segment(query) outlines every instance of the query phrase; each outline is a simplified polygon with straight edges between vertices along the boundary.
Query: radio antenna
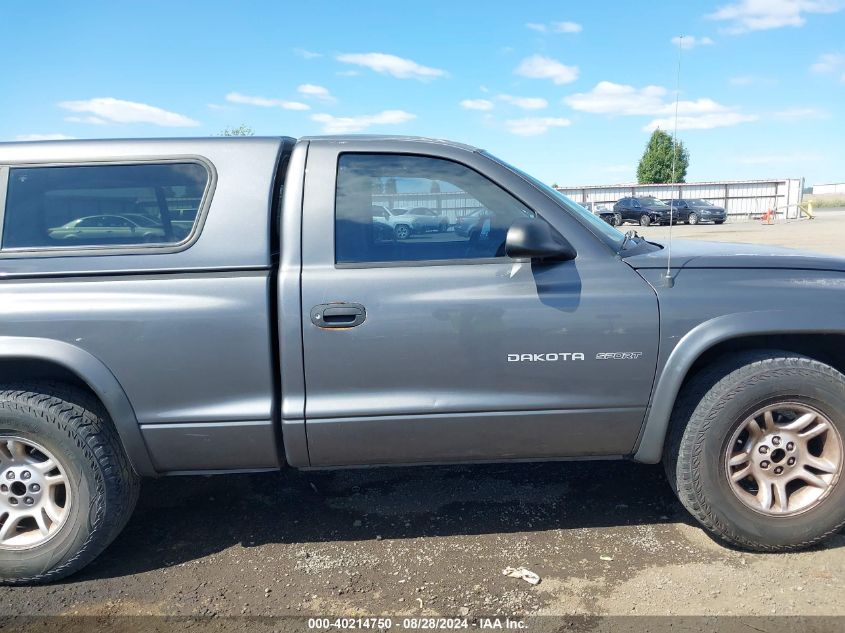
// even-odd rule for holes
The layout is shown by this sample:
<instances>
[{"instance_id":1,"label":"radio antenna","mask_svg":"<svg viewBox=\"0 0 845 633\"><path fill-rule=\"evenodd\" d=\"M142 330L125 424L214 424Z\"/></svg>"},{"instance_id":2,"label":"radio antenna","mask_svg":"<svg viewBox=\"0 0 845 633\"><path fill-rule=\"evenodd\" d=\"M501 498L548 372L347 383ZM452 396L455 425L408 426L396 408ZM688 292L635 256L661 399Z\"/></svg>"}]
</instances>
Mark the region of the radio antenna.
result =
<instances>
[{"instance_id":1,"label":"radio antenna","mask_svg":"<svg viewBox=\"0 0 845 633\"><path fill-rule=\"evenodd\" d=\"M674 125L672 140L671 181L673 188L675 184L676 164L678 150L677 135L679 102L680 88L681 58L682 54L684 35L678 37L678 54L676 78ZM664 285L670 288L674 286L674 280L671 269L672 249L672 233L674 222L674 192L670 190L670 216L668 245L667 268L664 278ZM677 193L680 197L680 186Z\"/></svg>"}]
</instances>

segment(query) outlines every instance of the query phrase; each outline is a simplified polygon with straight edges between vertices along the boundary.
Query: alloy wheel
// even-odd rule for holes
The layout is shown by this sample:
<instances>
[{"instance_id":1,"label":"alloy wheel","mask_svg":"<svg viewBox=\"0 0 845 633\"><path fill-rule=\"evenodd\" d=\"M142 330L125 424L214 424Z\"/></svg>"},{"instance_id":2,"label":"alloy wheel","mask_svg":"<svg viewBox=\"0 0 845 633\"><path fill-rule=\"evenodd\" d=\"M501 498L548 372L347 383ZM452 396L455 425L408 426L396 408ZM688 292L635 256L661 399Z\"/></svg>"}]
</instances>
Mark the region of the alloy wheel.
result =
<instances>
[{"instance_id":1,"label":"alloy wheel","mask_svg":"<svg viewBox=\"0 0 845 633\"><path fill-rule=\"evenodd\" d=\"M794 402L783 402L764 407L746 419L738 426L726 448L725 457L726 475L733 492L742 503L753 510L768 515L792 515L805 512L819 505L829 494L839 480L843 464L843 443L839 432L830 419L820 412L806 405Z\"/></svg>"},{"instance_id":2,"label":"alloy wheel","mask_svg":"<svg viewBox=\"0 0 845 633\"><path fill-rule=\"evenodd\" d=\"M42 446L30 440L12 436L0 436L0 549L25 549L42 545L56 534L65 522L70 510L71 498L66 471L61 462Z\"/></svg>"}]
</instances>

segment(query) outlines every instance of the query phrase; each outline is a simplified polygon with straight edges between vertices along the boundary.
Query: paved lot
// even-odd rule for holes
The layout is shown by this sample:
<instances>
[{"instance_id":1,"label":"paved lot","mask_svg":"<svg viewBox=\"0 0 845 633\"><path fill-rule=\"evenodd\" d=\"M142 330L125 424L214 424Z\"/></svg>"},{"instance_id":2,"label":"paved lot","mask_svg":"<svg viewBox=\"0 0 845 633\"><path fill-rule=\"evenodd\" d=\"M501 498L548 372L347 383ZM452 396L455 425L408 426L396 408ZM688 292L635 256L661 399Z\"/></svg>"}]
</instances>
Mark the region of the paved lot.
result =
<instances>
[{"instance_id":1,"label":"paved lot","mask_svg":"<svg viewBox=\"0 0 845 633\"><path fill-rule=\"evenodd\" d=\"M781 220L771 225L766 225L759 221L731 221L723 225L703 224L694 226L680 225L672 227L672 238L753 243L776 245L837 255L845 257L845 209L823 209L815 211L816 219L812 220L803 219L786 221ZM641 227L626 223L621 230L635 229L641 235L662 241L668 238L670 227L664 226Z\"/></svg>"},{"instance_id":2,"label":"paved lot","mask_svg":"<svg viewBox=\"0 0 845 633\"><path fill-rule=\"evenodd\" d=\"M81 574L51 587L0 588L0 615L22 614L137 615L470 614L638 614L845 615L845 535L838 535L822 548L798 554L756 555L728 549L712 541L693 524L671 494L660 467L621 462L574 462L466 467L362 470L162 479L145 483L139 507L126 530L98 561ZM844 252L845 212L820 212L817 220L763 227L756 223L674 228L675 236L785 244L837 254ZM501 574L503 567L525 565L543 578L537 587ZM669 229L653 226L640 233L663 238Z\"/></svg>"}]
</instances>

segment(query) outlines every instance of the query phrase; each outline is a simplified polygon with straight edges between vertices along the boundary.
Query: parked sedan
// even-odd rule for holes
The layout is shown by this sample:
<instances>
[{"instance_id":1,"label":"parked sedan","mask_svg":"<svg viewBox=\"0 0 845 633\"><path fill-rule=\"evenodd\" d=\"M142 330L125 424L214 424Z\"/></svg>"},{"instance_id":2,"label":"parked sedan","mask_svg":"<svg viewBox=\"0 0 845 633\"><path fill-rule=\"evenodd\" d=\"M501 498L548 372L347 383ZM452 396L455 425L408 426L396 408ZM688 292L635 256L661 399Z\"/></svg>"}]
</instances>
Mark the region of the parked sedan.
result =
<instances>
[{"instance_id":1,"label":"parked sedan","mask_svg":"<svg viewBox=\"0 0 845 633\"><path fill-rule=\"evenodd\" d=\"M686 222L688 224L693 225L703 222L713 222L716 224L723 224L726 219L726 212L724 208L713 204L703 199L676 199L663 201L667 204L671 203L679 220Z\"/></svg>"},{"instance_id":2,"label":"parked sedan","mask_svg":"<svg viewBox=\"0 0 845 633\"><path fill-rule=\"evenodd\" d=\"M670 221L670 207L663 201L653 197L627 197L621 199L614 204L613 208L614 212L619 214L623 223L628 222L635 222L643 226L648 226L652 224L668 224Z\"/></svg>"},{"instance_id":3,"label":"parked sedan","mask_svg":"<svg viewBox=\"0 0 845 633\"><path fill-rule=\"evenodd\" d=\"M146 240L154 240L165 237L163 229L151 219L140 214L112 215L105 214L79 218L71 221L61 226L49 229L49 234L51 238L68 240L81 239L101 239L142 238Z\"/></svg>"}]
</instances>

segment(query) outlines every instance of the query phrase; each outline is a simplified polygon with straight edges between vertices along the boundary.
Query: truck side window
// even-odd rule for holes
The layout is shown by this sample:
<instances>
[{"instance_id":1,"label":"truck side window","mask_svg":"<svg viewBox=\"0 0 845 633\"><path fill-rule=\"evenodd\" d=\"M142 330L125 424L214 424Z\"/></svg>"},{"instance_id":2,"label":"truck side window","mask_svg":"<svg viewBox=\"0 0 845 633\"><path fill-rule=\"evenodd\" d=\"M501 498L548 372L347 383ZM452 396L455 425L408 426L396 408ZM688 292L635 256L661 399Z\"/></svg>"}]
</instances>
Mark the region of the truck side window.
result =
<instances>
[{"instance_id":1,"label":"truck side window","mask_svg":"<svg viewBox=\"0 0 845 633\"><path fill-rule=\"evenodd\" d=\"M10 170L1 248L69 248L103 246L117 247L144 244L171 244L185 241L192 232L209 179L208 169L197 163L162 163L154 164L79 166L15 167Z\"/></svg>"},{"instance_id":2,"label":"truck side window","mask_svg":"<svg viewBox=\"0 0 845 633\"><path fill-rule=\"evenodd\" d=\"M366 263L480 259L504 257L505 237L512 222L519 218L534 217L534 212L488 179L466 166L444 159L398 154L349 154L340 157L337 177L335 243L337 263Z\"/></svg>"}]
</instances>

